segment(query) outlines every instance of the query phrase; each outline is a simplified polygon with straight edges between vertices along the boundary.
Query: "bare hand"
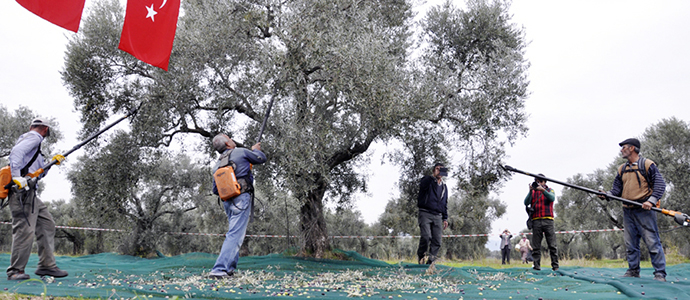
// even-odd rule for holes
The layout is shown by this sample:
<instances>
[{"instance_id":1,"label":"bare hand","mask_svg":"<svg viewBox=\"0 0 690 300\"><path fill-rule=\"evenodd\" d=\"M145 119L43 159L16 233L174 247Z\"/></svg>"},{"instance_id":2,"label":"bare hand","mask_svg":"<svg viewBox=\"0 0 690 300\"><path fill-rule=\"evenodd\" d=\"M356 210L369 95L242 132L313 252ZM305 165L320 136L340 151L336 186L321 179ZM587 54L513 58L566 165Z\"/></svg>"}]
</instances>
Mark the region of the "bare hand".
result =
<instances>
[{"instance_id":1,"label":"bare hand","mask_svg":"<svg viewBox=\"0 0 690 300\"><path fill-rule=\"evenodd\" d=\"M646 210L650 210L653 206L653 204L651 202L647 201L643 203L642 208Z\"/></svg>"},{"instance_id":2,"label":"bare hand","mask_svg":"<svg viewBox=\"0 0 690 300\"><path fill-rule=\"evenodd\" d=\"M251 149L253 150L257 150L261 151L261 143L259 143L261 142L257 143L254 145L253 145Z\"/></svg>"},{"instance_id":3,"label":"bare hand","mask_svg":"<svg viewBox=\"0 0 690 300\"><path fill-rule=\"evenodd\" d=\"M448 226L449 225L447 220L444 220L443 223L443 229L445 230Z\"/></svg>"}]
</instances>

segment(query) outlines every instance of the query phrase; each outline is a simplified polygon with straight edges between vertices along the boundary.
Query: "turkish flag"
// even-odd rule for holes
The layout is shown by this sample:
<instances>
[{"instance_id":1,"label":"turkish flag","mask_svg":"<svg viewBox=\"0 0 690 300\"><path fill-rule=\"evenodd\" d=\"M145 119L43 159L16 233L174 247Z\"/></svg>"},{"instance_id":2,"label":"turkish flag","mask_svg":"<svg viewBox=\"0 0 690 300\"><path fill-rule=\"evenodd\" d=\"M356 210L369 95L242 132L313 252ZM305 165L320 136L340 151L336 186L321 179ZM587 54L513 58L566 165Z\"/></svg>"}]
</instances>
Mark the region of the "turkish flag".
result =
<instances>
[{"instance_id":1,"label":"turkish flag","mask_svg":"<svg viewBox=\"0 0 690 300\"><path fill-rule=\"evenodd\" d=\"M78 31L83 9L85 4L85 0L16 0L20 5L42 18L54 24L74 32Z\"/></svg>"},{"instance_id":2,"label":"turkish flag","mask_svg":"<svg viewBox=\"0 0 690 300\"><path fill-rule=\"evenodd\" d=\"M180 4L180 0L128 0L123 28L120 41L118 48L151 65L158 67L167 71L177 25Z\"/></svg>"}]
</instances>

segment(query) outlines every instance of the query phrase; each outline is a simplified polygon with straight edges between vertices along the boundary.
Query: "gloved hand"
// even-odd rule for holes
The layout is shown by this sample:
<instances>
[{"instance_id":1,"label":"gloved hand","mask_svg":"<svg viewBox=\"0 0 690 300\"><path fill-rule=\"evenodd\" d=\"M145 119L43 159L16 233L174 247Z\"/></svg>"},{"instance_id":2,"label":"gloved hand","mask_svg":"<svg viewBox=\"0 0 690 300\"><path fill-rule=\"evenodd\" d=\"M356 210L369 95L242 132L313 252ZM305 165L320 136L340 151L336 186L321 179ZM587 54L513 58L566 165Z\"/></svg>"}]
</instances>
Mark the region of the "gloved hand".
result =
<instances>
[{"instance_id":1,"label":"gloved hand","mask_svg":"<svg viewBox=\"0 0 690 300\"><path fill-rule=\"evenodd\" d=\"M22 188L28 189L28 183L26 178L24 177L13 177L12 179L14 183L18 186L19 189L23 189Z\"/></svg>"},{"instance_id":2,"label":"gloved hand","mask_svg":"<svg viewBox=\"0 0 690 300\"><path fill-rule=\"evenodd\" d=\"M53 160L57 160L56 165L60 165L65 159L64 155L58 154L56 155L51 159Z\"/></svg>"}]
</instances>

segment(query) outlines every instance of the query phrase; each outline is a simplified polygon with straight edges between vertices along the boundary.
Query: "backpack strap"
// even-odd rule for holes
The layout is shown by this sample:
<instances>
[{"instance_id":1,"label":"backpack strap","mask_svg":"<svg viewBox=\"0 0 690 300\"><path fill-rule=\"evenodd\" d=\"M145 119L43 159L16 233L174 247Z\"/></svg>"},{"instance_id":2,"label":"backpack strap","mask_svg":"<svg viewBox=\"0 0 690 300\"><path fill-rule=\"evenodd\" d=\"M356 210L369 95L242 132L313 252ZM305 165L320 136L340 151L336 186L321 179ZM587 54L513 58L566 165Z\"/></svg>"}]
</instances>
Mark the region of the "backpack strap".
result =
<instances>
[{"instance_id":1,"label":"backpack strap","mask_svg":"<svg viewBox=\"0 0 690 300\"><path fill-rule=\"evenodd\" d=\"M41 146L39 143L39 147L38 145L37 150L30 161L21 169L20 170L20 174L22 177L26 176L27 173L28 175L28 170L29 168L34 162L37 158L38 154L41 153Z\"/></svg>"},{"instance_id":2,"label":"backpack strap","mask_svg":"<svg viewBox=\"0 0 690 300\"><path fill-rule=\"evenodd\" d=\"M636 164L637 164L638 169L633 169L633 164L626 162L620 166L618 172L619 176L621 176L625 173L630 172L635 172L636 177L638 182L638 186L641 186L640 174L647 182L648 188L652 189L653 183L649 177L648 166L645 165L647 160L644 157L640 156Z\"/></svg>"},{"instance_id":3,"label":"backpack strap","mask_svg":"<svg viewBox=\"0 0 690 300\"><path fill-rule=\"evenodd\" d=\"M648 167L646 164L647 159L641 156L638 160L638 169L647 182L649 188L653 190L653 186L654 182L651 180L649 172Z\"/></svg>"},{"instance_id":4,"label":"backpack strap","mask_svg":"<svg viewBox=\"0 0 690 300\"><path fill-rule=\"evenodd\" d=\"M231 151L221 155L219 158L220 164L219 163L219 168L224 167L231 164L232 161L229 160L229 158L234 149L231 149Z\"/></svg>"}]
</instances>

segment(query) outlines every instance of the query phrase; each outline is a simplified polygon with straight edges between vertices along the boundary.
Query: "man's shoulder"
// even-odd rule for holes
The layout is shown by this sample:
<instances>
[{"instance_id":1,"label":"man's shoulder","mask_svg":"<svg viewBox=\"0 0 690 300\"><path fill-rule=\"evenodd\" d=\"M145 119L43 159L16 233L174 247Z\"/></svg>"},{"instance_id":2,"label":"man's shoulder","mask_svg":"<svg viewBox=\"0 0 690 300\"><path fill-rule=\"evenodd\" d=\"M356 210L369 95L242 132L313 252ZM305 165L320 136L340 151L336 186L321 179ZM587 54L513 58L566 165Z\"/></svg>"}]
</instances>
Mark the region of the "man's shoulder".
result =
<instances>
[{"instance_id":1,"label":"man's shoulder","mask_svg":"<svg viewBox=\"0 0 690 300\"><path fill-rule=\"evenodd\" d=\"M28 143L34 143L39 144L42 142L43 138L40 134L34 131L28 131L18 137L14 147L16 147L21 144Z\"/></svg>"},{"instance_id":2,"label":"man's shoulder","mask_svg":"<svg viewBox=\"0 0 690 300\"><path fill-rule=\"evenodd\" d=\"M420 182L430 182L434 180L434 177L430 175L425 175L421 178Z\"/></svg>"},{"instance_id":3,"label":"man's shoulder","mask_svg":"<svg viewBox=\"0 0 690 300\"><path fill-rule=\"evenodd\" d=\"M644 165L645 169L649 169L652 164L656 165L656 163L652 160L648 158L644 157L641 157L641 160L644 160Z\"/></svg>"},{"instance_id":4,"label":"man's shoulder","mask_svg":"<svg viewBox=\"0 0 690 300\"><path fill-rule=\"evenodd\" d=\"M245 155L248 153L254 152L252 150L247 148L241 147L236 147L233 152L238 154Z\"/></svg>"},{"instance_id":5,"label":"man's shoulder","mask_svg":"<svg viewBox=\"0 0 690 300\"><path fill-rule=\"evenodd\" d=\"M239 162L236 160L240 160L249 161L250 156L253 155L254 151L246 148L238 147L234 149L233 149L232 153L230 157L236 162Z\"/></svg>"}]
</instances>

